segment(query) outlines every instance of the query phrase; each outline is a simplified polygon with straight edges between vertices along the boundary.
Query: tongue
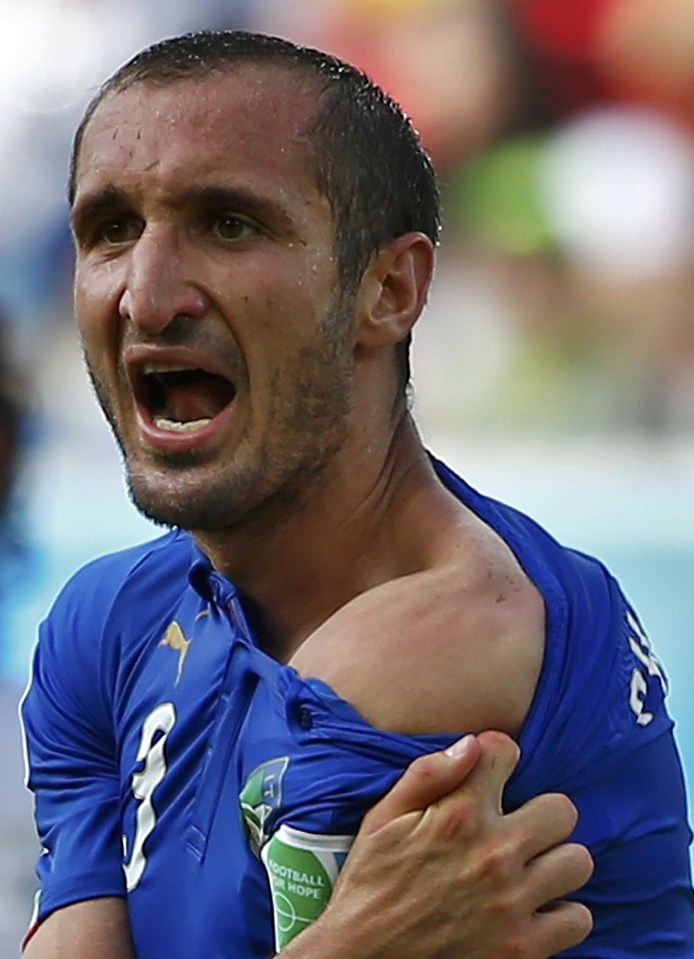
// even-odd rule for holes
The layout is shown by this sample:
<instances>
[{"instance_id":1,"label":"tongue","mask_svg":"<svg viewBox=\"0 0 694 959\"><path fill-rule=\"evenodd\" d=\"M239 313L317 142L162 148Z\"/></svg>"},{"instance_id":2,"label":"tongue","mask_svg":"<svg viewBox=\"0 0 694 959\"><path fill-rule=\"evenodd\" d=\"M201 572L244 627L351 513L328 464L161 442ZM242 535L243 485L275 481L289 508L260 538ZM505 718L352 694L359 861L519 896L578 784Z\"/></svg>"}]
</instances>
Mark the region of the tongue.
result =
<instances>
[{"instance_id":1,"label":"tongue","mask_svg":"<svg viewBox=\"0 0 694 959\"><path fill-rule=\"evenodd\" d=\"M171 376L167 379L166 400L162 415L171 421L180 422L187 422L214 418L233 399L233 394L230 383L221 377L209 375L193 376Z\"/></svg>"}]
</instances>

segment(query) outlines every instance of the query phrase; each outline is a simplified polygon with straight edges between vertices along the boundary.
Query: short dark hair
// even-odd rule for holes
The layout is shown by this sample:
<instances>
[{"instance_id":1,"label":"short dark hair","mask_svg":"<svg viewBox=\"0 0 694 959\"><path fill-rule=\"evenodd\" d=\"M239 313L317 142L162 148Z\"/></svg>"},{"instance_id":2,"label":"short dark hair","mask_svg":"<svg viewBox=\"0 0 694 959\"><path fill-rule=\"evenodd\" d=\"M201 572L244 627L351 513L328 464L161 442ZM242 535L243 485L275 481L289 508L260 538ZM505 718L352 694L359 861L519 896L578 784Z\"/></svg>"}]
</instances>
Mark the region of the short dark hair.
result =
<instances>
[{"instance_id":1,"label":"short dark hair","mask_svg":"<svg viewBox=\"0 0 694 959\"><path fill-rule=\"evenodd\" d=\"M399 106L363 72L331 55L272 36L241 31L204 31L164 40L140 52L107 79L90 102L75 135L70 166L69 196L72 203L81 142L90 119L105 97L141 82L163 85L186 79L201 79L243 63L277 65L321 80L314 121L306 132L314 158L317 188L330 202L335 219L338 274L343 292L354 291L372 256L387 242L410 231L422 232L437 244L440 230L440 196L433 165L408 117ZM400 386L404 391L410 378L408 337L397 350Z\"/></svg>"}]
</instances>

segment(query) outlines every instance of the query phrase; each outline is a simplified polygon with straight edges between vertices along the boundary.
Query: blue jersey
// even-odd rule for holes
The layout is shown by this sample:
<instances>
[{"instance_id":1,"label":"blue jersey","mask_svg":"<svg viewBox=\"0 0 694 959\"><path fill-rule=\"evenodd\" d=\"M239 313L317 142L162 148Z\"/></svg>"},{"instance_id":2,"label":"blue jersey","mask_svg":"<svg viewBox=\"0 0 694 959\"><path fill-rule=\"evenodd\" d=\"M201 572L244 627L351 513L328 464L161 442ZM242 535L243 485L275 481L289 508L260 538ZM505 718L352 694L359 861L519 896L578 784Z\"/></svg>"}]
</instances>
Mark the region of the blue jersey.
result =
<instances>
[{"instance_id":1,"label":"blue jersey","mask_svg":"<svg viewBox=\"0 0 694 959\"><path fill-rule=\"evenodd\" d=\"M405 737L373 729L326 686L270 659L256 644L235 587L213 570L186 533L172 532L149 544L97 560L78 573L63 590L42 629L23 710L40 842L38 920L75 901L104 896L126 896L138 959L262 959L320 913L363 813L386 791L413 757L450 742L461 730L437 737ZM596 925L588 943L567 953L591 959L694 956L694 901L691 890L683 777L664 703L665 677L641 625L611 575L595 560L562 547L524 515L480 495L438 463L440 478L470 508L501 535L544 597L547 619L546 651L538 688L520 740L523 755L506 791L505 806L511 809L541 791L567 792L581 811L575 838L589 845L597 863L595 875L578 897L592 908Z\"/></svg>"}]
</instances>

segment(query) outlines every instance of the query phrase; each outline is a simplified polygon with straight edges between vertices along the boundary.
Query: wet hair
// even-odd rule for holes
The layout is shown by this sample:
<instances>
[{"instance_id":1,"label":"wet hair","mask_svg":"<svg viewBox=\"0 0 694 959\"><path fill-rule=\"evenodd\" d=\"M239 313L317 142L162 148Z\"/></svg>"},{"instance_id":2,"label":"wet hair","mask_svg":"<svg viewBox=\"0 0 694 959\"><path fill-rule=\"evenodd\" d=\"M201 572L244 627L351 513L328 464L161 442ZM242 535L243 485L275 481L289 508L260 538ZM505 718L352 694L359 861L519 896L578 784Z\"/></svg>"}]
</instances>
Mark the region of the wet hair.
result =
<instances>
[{"instance_id":1,"label":"wet hair","mask_svg":"<svg viewBox=\"0 0 694 959\"><path fill-rule=\"evenodd\" d=\"M374 254L392 239L412 231L422 232L437 244L440 228L440 201L437 181L431 162L407 116L394 101L358 69L326 53L271 36L240 31L204 31L164 40L135 55L103 84L89 104L75 136L70 167L70 201L74 198L76 173L82 140L89 121L104 98L141 82L161 86L184 80L208 79L212 74L245 64L276 66L317 80L316 111L306 132L313 158L317 188L330 202L336 225L336 253L339 280L344 294L355 291L364 271ZM405 391L410 379L409 336L396 349L400 390Z\"/></svg>"}]
</instances>

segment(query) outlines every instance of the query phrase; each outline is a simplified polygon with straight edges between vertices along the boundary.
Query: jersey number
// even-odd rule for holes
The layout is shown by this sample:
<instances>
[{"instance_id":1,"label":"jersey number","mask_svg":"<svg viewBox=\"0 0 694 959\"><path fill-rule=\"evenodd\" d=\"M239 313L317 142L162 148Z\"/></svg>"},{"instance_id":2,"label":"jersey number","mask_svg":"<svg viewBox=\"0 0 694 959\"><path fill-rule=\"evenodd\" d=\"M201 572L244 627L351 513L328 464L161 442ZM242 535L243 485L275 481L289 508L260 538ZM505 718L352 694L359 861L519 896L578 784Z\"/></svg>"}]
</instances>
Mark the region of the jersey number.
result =
<instances>
[{"instance_id":1,"label":"jersey number","mask_svg":"<svg viewBox=\"0 0 694 959\"><path fill-rule=\"evenodd\" d=\"M648 690L648 677L656 677L662 688L664 694L667 693L667 683L659 662L653 653L648 639L637 620L631 613L627 613L627 621L630 628L629 643L632 652L641 665L633 669L630 687L630 706L635 715L638 724L644 726L649 725L654 718L653 714L645 708L645 701Z\"/></svg>"},{"instance_id":2,"label":"jersey number","mask_svg":"<svg viewBox=\"0 0 694 959\"><path fill-rule=\"evenodd\" d=\"M131 784L134 797L139 801L136 816L136 828L129 860L124 866L127 891L132 891L140 881L147 862L144 850L144 844L156 825L156 812L153 805L153 794L164 778L167 772L165 749L166 740L176 721L176 713L172 703L164 703L155 708L144 720L139 748L136 759L144 764L142 770L133 774Z\"/></svg>"}]
</instances>

